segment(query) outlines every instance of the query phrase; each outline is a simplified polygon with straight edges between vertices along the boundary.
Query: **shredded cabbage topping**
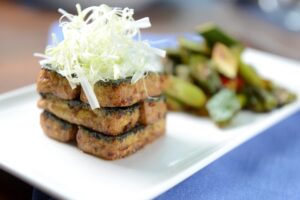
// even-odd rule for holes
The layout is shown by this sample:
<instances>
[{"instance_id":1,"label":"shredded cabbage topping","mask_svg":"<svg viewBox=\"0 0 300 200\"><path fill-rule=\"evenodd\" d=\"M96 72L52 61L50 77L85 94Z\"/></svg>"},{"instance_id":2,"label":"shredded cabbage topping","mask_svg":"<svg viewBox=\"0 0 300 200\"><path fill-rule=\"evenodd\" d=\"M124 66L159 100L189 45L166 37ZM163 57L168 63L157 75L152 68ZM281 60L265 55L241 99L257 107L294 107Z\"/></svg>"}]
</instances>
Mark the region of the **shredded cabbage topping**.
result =
<instances>
[{"instance_id":1,"label":"shredded cabbage topping","mask_svg":"<svg viewBox=\"0 0 300 200\"><path fill-rule=\"evenodd\" d=\"M151 71L158 72L162 70L162 66L158 56L165 57L165 51L151 47L147 41L142 41L141 36L140 29L147 28L151 26L149 18L143 18L139 20L134 20L133 15L135 10L127 8L112 8L106 5L94 6L82 10L79 4L76 5L78 15L73 15L61 9L58 11L63 15L58 22L62 30L64 40L58 42L54 33L52 36L53 44L47 47L44 54L34 54L43 58L40 62L41 66L55 71L63 76L67 78L72 88L81 85L87 97L92 109L99 108L100 106L94 93L93 87L96 82L122 79L132 77L131 83L134 83L144 76L147 72Z\"/></svg>"}]
</instances>

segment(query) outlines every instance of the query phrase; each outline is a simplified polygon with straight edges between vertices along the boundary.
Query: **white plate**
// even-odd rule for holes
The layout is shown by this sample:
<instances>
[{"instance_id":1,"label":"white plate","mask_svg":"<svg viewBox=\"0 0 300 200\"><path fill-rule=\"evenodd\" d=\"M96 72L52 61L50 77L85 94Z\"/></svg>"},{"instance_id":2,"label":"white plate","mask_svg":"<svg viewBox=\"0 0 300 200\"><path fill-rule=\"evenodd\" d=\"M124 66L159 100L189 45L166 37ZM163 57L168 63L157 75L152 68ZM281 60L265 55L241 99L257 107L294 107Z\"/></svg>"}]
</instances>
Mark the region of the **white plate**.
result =
<instances>
[{"instance_id":1,"label":"white plate","mask_svg":"<svg viewBox=\"0 0 300 200\"><path fill-rule=\"evenodd\" d=\"M130 157L116 161L105 161L83 153L74 146L60 143L45 137L39 125L39 115L41 111L37 109L36 104L38 98L33 85L0 96L0 120L1 124L0 141L0 167L57 197L71 199L148 199L157 196L215 160L242 143L296 111L300 106L300 101L268 114L254 114L246 112L240 113L231 127L224 130L219 129L208 119L188 115L180 113L169 113L167 121L167 134L154 143L148 146ZM246 50L245 59L256 66L260 73L294 91L300 96L300 64L293 61L253 50Z\"/></svg>"}]
</instances>

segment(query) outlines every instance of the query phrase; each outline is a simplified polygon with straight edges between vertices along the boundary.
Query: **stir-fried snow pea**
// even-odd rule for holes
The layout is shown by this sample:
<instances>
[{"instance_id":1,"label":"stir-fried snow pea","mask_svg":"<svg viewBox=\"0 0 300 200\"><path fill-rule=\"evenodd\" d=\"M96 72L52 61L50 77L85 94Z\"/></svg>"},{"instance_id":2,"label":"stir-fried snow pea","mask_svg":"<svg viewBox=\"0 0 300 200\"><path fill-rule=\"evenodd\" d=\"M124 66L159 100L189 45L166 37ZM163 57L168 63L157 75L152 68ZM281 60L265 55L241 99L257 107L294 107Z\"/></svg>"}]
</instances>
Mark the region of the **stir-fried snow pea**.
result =
<instances>
[{"instance_id":1,"label":"stir-fried snow pea","mask_svg":"<svg viewBox=\"0 0 300 200\"><path fill-rule=\"evenodd\" d=\"M297 98L296 95L290 92L286 89L281 87L275 86L272 88L272 92L277 100L278 104L279 107L283 106L292 102Z\"/></svg>"},{"instance_id":2,"label":"stir-fried snow pea","mask_svg":"<svg viewBox=\"0 0 300 200\"><path fill-rule=\"evenodd\" d=\"M175 69L175 75L181 79L186 80L184 81L192 82L191 75L191 71L189 67L185 65L177 65Z\"/></svg>"},{"instance_id":3,"label":"stir-fried snow pea","mask_svg":"<svg viewBox=\"0 0 300 200\"><path fill-rule=\"evenodd\" d=\"M216 44L214 43L222 43L227 46L230 47L234 45L238 45L242 47L244 46L238 41L232 37L225 33L214 24L212 23L206 23L206 24L196 27L196 32L197 32L203 37L210 47L212 47Z\"/></svg>"},{"instance_id":4,"label":"stir-fried snow pea","mask_svg":"<svg viewBox=\"0 0 300 200\"><path fill-rule=\"evenodd\" d=\"M184 105L180 102L172 97L167 95L166 102L168 109L174 111L180 111L184 110Z\"/></svg>"},{"instance_id":5,"label":"stir-fried snow pea","mask_svg":"<svg viewBox=\"0 0 300 200\"><path fill-rule=\"evenodd\" d=\"M272 110L278 107L278 102L275 96L272 92L265 90L266 89L251 87L251 86L247 88L246 88L245 92L247 96L248 99L247 104L247 108L256 112L267 112Z\"/></svg>"},{"instance_id":6,"label":"stir-fried snow pea","mask_svg":"<svg viewBox=\"0 0 300 200\"><path fill-rule=\"evenodd\" d=\"M226 47L224 44L220 43L216 43L213 48L212 55L212 60L215 65L215 66L219 73L220 73L226 77L232 79L236 78L238 70L238 60L236 56L231 52L230 48Z\"/></svg>"},{"instance_id":7,"label":"stir-fried snow pea","mask_svg":"<svg viewBox=\"0 0 300 200\"><path fill-rule=\"evenodd\" d=\"M241 105L239 100L236 94L231 90L225 88L221 90L213 96L212 97L207 103L206 107L209 113L209 115L213 120L216 123L220 126L224 126L228 124L235 115L241 108Z\"/></svg>"},{"instance_id":8,"label":"stir-fried snow pea","mask_svg":"<svg viewBox=\"0 0 300 200\"><path fill-rule=\"evenodd\" d=\"M202 43L190 40L183 37L180 37L178 40L178 42L181 47L193 52L196 53L207 55L210 53L210 50L207 45L205 41L203 42Z\"/></svg>"},{"instance_id":9,"label":"stir-fried snow pea","mask_svg":"<svg viewBox=\"0 0 300 200\"><path fill-rule=\"evenodd\" d=\"M191 75L202 88L210 94L212 94L218 91L222 86L222 84L219 76L217 72L213 69L208 61L198 56L191 56L190 66L191 68Z\"/></svg>"},{"instance_id":10,"label":"stir-fried snow pea","mask_svg":"<svg viewBox=\"0 0 300 200\"><path fill-rule=\"evenodd\" d=\"M169 79L168 87L167 87L165 92L167 95L172 97L183 103L188 106L198 108L202 107L205 104L206 100L206 96L202 90L198 87L186 81L179 78L173 77L175 76L170 76Z\"/></svg>"},{"instance_id":11,"label":"stir-fried snow pea","mask_svg":"<svg viewBox=\"0 0 300 200\"><path fill-rule=\"evenodd\" d=\"M242 61L240 61L239 69L239 73L241 77L245 80L245 82L254 87L259 88L263 88L264 86L263 80L262 79L257 73L253 67L247 64L246 64Z\"/></svg>"}]
</instances>

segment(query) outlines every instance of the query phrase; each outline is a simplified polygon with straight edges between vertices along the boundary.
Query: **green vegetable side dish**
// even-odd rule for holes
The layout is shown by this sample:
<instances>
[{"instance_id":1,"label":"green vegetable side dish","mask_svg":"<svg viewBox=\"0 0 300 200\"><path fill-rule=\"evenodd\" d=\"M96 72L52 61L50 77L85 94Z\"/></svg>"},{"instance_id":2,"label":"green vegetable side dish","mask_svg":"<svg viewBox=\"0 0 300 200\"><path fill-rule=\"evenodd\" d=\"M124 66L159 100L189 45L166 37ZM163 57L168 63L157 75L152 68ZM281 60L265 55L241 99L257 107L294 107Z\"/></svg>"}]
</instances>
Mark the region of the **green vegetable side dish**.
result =
<instances>
[{"instance_id":1,"label":"green vegetable side dish","mask_svg":"<svg viewBox=\"0 0 300 200\"><path fill-rule=\"evenodd\" d=\"M235 92L229 89L224 88L214 95L209 101L206 105L206 107L208 111L210 116L218 125L222 126L226 126L237 113L241 108L241 104Z\"/></svg>"},{"instance_id":2,"label":"green vegetable side dish","mask_svg":"<svg viewBox=\"0 0 300 200\"><path fill-rule=\"evenodd\" d=\"M295 94L288 90L259 75L252 66L244 62L241 56L244 50L244 45L236 39L224 32L218 27L212 23L208 23L196 28L196 32L204 39L203 42L198 42L182 37L178 38L178 47L174 49L167 49L166 71L169 76L169 83L165 90L168 108L175 111L184 111L203 116L209 116L218 126L223 127L229 125L239 111L244 110L249 110L255 112L269 112L292 102L297 98Z\"/></svg>"},{"instance_id":3,"label":"green vegetable side dish","mask_svg":"<svg viewBox=\"0 0 300 200\"><path fill-rule=\"evenodd\" d=\"M169 79L169 83L168 90L166 90L166 95L178 100L178 101L195 108L200 108L205 105L206 98L204 93L201 89L194 85L182 79L175 77L170 77Z\"/></svg>"}]
</instances>

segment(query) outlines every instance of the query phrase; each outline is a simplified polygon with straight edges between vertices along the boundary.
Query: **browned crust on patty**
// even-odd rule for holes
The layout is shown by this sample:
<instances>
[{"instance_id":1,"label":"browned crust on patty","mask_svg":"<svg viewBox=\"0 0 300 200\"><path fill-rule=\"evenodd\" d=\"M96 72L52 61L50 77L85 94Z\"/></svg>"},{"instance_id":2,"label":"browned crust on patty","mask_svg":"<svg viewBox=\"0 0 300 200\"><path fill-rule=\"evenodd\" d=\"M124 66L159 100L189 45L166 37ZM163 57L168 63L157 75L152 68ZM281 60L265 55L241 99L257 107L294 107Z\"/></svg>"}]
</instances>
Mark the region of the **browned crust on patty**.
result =
<instances>
[{"instance_id":1,"label":"browned crust on patty","mask_svg":"<svg viewBox=\"0 0 300 200\"><path fill-rule=\"evenodd\" d=\"M80 93L80 87L76 87L75 89L72 89L67 79L62 76L56 72L45 69L41 69L39 73L37 80L37 91L40 93L49 93L54 94L54 95L63 99L74 99L79 97Z\"/></svg>"},{"instance_id":2,"label":"browned crust on patty","mask_svg":"<svg viewBox=\"0 0 300 200\"><path fill-rule=\"evenodd\" d=\"M67 122L56 117L48 112L45 111L41 113L40 118L40 123L43 130L45 134L49 137L61 142L67 142L75 140L76 134L78 130L78 129L77 125L74 125Z\"/></svg>"},{"instance_id":3,"label":"browned crust on patty","mask_svg":"<svg viewBox=\"0 0 300 200\"><path fill-rule=\"evenodd\" d=\"M111 83L99 82L94 85L94 90L97 98L99 102L102 107L123 107L130 106L134 104L143 100L148 97L161 95L163 91L163 87L162 82L164 80L164 76L153 73L149 73L145 78L138 80L136 83L132 84L129 79L123 80L118 80L121 82L115 83L117 82ZM83 91L81 91L80 99L84 102L88 102L86 97Z\"/></svg>"},{"instance_id":4,"label":"browned crust on patty","mask_svg":"<svg viewBox=\"0 0 300 200\"><path fill-rule=\"evenodd\" d=\"M139 117L139 107L140 106L136 105L130 108L122 108L115 110L102 108L93 110L90 109L89 105L83 104L79 101L69 101L60 99L52 95L47 95L46 97L39 100L38 103L38 107L44 109L62 119L74 124L81 125L85 126L102 133L110 135L117 135L134 127L138 121Z\"/></svg>"},{"instance_id":5,"label":"browned crust on patty","mask_svg":"<svg viewBox=\"0 0 300 200\"><path fill-rule=\"evenodd\" d=\"M133 153L142 148L146 145L150 143L165 133L165 119L162 119L151 125L145 126L137 126L133 129L121 135L117 136L107 136L90 130L86 128L80 127L79 128L76 139L79 149L85 152L107 160L113 160L122 158L127 156Z\"/></svg>"},{"instance_id":6,"label":"browned crust on patty","mask_svg":"<svg viewBox=\"0 0 300 200\"><path fill-rule=\"evenodd\" d=\"M159 120L163 118L165 118L167 111L166 103L165 102L165 98L161 96L157 97L152 97L148 98L141 102L140 103L140 112L139 123L145 125L152 124Z\"/></svg>"},{"instance_id":7,"label":"browned crust on patty","mask_svg":"<svg viewBox=\"0 0 300 200\"><path fill-rule=\"evenodd\" d=\"M71 101L59 99L59 98L52 95L45 95L38 103L39 107L48 111L52 113L60 118L65 120L71 123L84 126L99 132L109 135L118 135L134 127L138 123L146 125L154 123L160 119L165 117L167 111L165 103L163 97L157 97L152 99L148 99L143 102L134 105L129 107L107 108L103 108L91 110L88 104L85 104L79 101L71 100Z\"/></svg>"},{"instance_id":8,"label":"browned crust on patty","mask_svg":"<svg viewBox=\"0 0 300 200\"><path fill-rule=\"evenodd\" d=\"M162 94L163 90L166 80L166 76L160 74L154 73L150 73L132 85L130 78L119 80L105 82L101 81L97 82L94 86L94 90L101 107L123 107L130 106L150 96L158 96ZM37 91L40 93L49 94L53 94L58 97L64 99L69 100L78 99L80 98L83 102L88 103L88 101L83 91L78 85L73 91L67 79L56 72L46 69L42 69L38 75L37 84Z\"/></svg>"}]
</instances>

